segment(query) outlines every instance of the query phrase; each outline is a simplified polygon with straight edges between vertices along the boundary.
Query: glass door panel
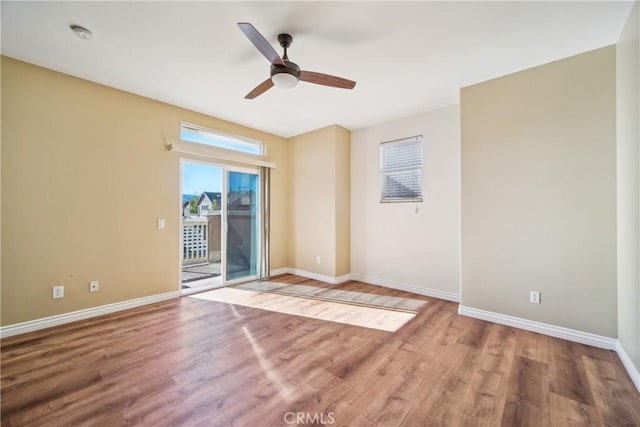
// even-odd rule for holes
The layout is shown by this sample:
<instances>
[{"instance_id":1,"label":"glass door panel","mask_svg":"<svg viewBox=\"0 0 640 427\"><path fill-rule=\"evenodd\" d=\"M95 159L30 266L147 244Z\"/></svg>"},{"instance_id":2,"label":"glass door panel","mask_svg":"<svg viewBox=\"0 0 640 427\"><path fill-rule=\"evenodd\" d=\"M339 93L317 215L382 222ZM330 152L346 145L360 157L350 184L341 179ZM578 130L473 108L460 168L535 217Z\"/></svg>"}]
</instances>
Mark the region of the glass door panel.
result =
<instances>
[{"instance_id":1,"label":"glass door panel","mask_svg":"<svg viewBox=\"0 0 640 427\"><path fill-rule=\"evenodd\" d=\"M180 201L181 217L180 261L181 267L180 284L181 294L186 295L223 286L222 269L223 265L221 261L223 240L222 235L222 205L224 170L220 165L182 159L181 164L181 178L182 196Z\"/></svg>"},{"instance_id":2,"label":"glass door panel","mask_svg":"<svg viewBox=\"0 0 640 427\"><path fill-rule=\"evenodd\" d=\"M226 281L232 281L257 275L258 247L258 174L231 171L227 171L226 223L227 221L226 243Z\"/></svg>"}]
</instances>

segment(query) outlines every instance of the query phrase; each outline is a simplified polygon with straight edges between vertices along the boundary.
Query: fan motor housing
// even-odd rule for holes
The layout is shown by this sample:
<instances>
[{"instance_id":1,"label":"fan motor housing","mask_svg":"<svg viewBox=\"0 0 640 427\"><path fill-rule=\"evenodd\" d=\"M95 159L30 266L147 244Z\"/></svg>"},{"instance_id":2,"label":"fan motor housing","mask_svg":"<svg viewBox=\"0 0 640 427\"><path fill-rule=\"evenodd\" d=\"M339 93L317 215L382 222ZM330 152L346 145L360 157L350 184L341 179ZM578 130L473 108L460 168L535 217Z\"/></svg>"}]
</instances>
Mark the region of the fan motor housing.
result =
<instances>
[{"instance_id":1,"label":"fan motor housing","mask_svg":"<svg viewBox=\"0 0 640 427\"><path fill-rule=\"evenodd\" d=\"M277 74L285 73L293 75L296 79L300 80L300 69L298 65L292 62L284 60L285 65L273 64L271 66L271 74L270 72L271 77Z\"/></svg>"}]
</instances>

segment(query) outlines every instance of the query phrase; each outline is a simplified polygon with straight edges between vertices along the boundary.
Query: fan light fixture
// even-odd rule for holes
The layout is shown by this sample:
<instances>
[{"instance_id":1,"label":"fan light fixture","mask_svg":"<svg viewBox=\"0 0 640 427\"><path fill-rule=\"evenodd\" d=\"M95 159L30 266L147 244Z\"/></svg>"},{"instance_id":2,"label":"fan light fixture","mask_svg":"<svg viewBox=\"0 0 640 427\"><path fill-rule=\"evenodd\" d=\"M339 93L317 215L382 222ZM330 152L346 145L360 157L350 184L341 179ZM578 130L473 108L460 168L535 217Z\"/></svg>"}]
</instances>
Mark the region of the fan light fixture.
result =
<instances>
[{"instance_id":1,"label":"fan light fixture","mask_svg":"<svg viewBox=\"0 0 640 427\"><path fill-rule=\"evenodd\" d=\"M281 72L271 76L271 80L276 87L283 89L291 89L296 87L299 80L293 75L285 72Z\"/></svg>"}]
</instances>

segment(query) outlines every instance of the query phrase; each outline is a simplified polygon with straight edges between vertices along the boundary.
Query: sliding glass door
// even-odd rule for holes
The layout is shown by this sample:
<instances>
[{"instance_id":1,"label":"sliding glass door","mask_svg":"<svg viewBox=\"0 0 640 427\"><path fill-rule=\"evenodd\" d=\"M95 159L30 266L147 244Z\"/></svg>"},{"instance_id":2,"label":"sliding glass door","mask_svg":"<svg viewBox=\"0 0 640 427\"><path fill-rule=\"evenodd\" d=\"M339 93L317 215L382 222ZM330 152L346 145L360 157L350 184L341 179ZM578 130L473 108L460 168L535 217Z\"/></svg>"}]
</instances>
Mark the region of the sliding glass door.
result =
<instances>
[{"instance_id":1,"label":"sliding glass door","mask_svg":"<svg viewBox=\"0 0 640 427\"><path fill-rule=\"evenodd\" d=\"M253 168L240 168L222 164L204 163L184 159L181 163L181 177L182 195L181 202L180 265L181 269L180 288L183 295L204 291L257 278L260 247L259 182L258 170Z\"/></svg>"},{"instance_id":2,"label":"sliding glass door","mask_svg":"<svg viewBox=\"0 0 640 427\"><path fill-rule=\"evenodd\" d=\"M258 201L258 177L257 172L233 170L228 170L226 178L226 239L225 282L237 282L257 278L257 270L259 246L258 242L259 234Z\"/></svg>"}]
</instances>

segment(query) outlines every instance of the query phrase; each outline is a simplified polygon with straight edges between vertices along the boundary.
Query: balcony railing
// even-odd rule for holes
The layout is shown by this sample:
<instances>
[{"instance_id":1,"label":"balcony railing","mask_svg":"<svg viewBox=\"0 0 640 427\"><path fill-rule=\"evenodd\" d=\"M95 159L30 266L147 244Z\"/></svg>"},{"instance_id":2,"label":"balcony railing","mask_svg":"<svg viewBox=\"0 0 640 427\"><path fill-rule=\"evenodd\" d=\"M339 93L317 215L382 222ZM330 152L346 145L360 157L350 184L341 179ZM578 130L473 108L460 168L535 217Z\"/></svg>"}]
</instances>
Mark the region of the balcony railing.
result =
<instances>
[{"instance_id":1,"label":"balcony railing","mask_svg":"<svg viewBox=\"0 0 640 427\"><path fill-rule=\"evenodd\" d=\"M183 265L191 264L204 263L208 262L209 250L208 243L209 229L209 221L205 218L183 218L182 222L183 244Z\"/></svg>"}]
</instances>

